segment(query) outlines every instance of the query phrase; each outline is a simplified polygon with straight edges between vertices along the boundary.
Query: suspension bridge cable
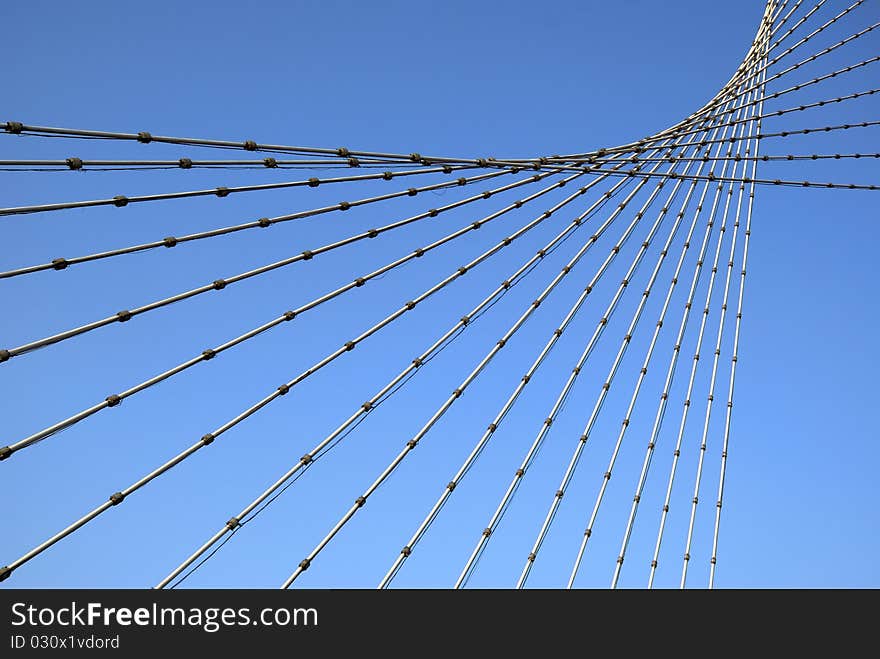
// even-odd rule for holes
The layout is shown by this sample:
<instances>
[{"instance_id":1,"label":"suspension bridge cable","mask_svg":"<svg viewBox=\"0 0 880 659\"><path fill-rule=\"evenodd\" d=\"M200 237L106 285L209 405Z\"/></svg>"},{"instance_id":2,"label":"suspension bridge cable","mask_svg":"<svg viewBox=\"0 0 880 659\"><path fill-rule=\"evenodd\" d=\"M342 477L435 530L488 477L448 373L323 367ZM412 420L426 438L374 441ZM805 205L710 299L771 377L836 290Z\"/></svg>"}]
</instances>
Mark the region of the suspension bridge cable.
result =
<instances>
[{"instance_id":1,"label":"suspension bridge cable","mask_svg":"<svg viewBox=\"0 0 880 659\"><path fill-rule=\"evenodd\" d=\"M680 583L681 588L685 587L697 510L704 460L707 447L710 420L714 401L714 394L717 376L731 281L737 244L737 237L740 221L745 184L744 179L740 183L732 237L724 284L722 302L720 307L716 342L713 358L701 440L689 523Z\"/></svg>"},{"instance_id":2,"label":"suspension bridge cable","mask_svg":"<svg viewBox=\"0 0 880 659\"><path fill-rule=\"evenodd\" d=\"M734 389L743 306L745 280L747 268L748 251L751 233L752 215L755 192L755 187L753 182L750 186L746 215L746 221L737 306L734 327L734 333L727 401L723 434L718 492L716 503L716 508L708 586L710 589L714 588L716 570L720 523L728 453L733 403ZM752 178L754 178L757 165L757 160L752 163ZM757 120L757 131L761 131L761 119ZM755 141L755 148L756 154L759 147L759 142Z\"/></svg>"},{"instance_id":3,"label":"suspension bridge cable","mask_svg":"<svg viewBox=\"0 0 880 659\"><path fill-rule=\"evenodd\" d=\"M777 179L753 179L746 177L744 182L765 185L792 187L807 187L827 189L872 190L880 190L880 184L865 184L834 182L825 182L804 180L800 181ZM737 182L741 179L734 179L730 177L719 177L704 175L684 175L681 177L687 179L726 182ZM641 171L632 175L642 178L660 178L660 174L651 174ZM593 167L591 173L610 173L607 169ZM613 173L612 175L617 176L621 173Z\"/></svg>"},{"instance_id":4,"label":"suspension bridge cable","mask_svg":"<svg viewBox=\"0 0 880 659\"><path fill-rule=\"evenodd\" d=\"M136 170L141 168L152 169L228 169L232 168L263 169L292 169L360 168L368 166L399 166L401 161L382 159L360 159L352 157L344 159L334 159L326 158L314 160L302 159L289 160L270 158L258 160L196 160L188 158L181 158L174 160L102 160L84 159L74 156L63 159L47 160L0 160L0 167L55 167L62 171L90 171L90 168L97 168L91 171ZM456 168L469 169L474 166L455 165ZM415 170L422 173L426 170Z\"/></svg>"},{"instance_id":5,"label":"suspension bridge cable","mask_svg":"<svg viewBox=\"0 0 880 659\"><path fill-rule=\"evenodd\" d=\"M387 172L379 174L363 174L355 176L337 177L321 179L316 177L303 180L230 187L223 186L198 190L135 196L118 195L108 198L80 201L14 207L0 208L0 216L20 215L98 206L112 206L123 209L134 203L170 200L204 196L213 196L224 198L234 193L273 190L298 187L315 188L322 184L327 184L373 180L391 180L396 177L438 173L451 173L472 167L454 166L447 165L442 167L419 170L410 170L399 172ZM420 191L446 188L459 185L458 181L448 181L423 189L411 188L369 199L355 202L348 202L349 207L406 196L412 196L411 190ZM471 180L478 181L497 176L508 172L504 170L491 174L484 174ZM339 205L333 205L329 210L337 210Z\"/></svg>"},{"instance_id":6,"label":"suspension bridge cable","mask_svg":"<svg viewBox=\"0 0 880 659\"><path fill-rule=\"evenodd\" d=\"M167 236L163 239L71 258L59 257L46 263L22 267L0 273L0 278L8 278L50 270L65 270L73 265L160 248L171 248L193 241L223 236L249 229L268 228L276 224L310 217L335 211L345 211L358 206L403 196L415 196L421 192L430 191L452 187L462 187L506 173L518 173L515 169L505 171L460 178L453 182L429 185L387 195L364 198L350 202L345 202L280 216L268 217L236 225L178 236ZM424 219L436 217L439 213L457 208L481 199L486 199L495 194L543 180L548 176L563 170L554 167L551 171L533 175L510 184L481 193L438 208L434 208L403 220L344 239L333 244L335 248L365 238L372 238L380 233ZM322 252L320 250L310 250L313 255Z\"/></svg>"},{"instance_id":7,"label":"suspension bridge cable","mask_svg":"<svg viewBox=\"0 0 880 659\"><path fill-rule=\"evenodd\" d=\"M873 120L871 121L866 121L824 126L774 132L763 132L755 136L756 139L779 138L786 138L791 136L817 134L849 129L874 127L880 125L880 121ZM719 141L717 140L702 140L681 143L680 146L702 145ZM744 138L732 137L725 140L736 142Z\"/></svg>"},{"instance_id":8,"label":"suspension bridge cable","mask_svg":"<svg viewBox=\"0 0 880 659\"><path fill-rule=\"evenodd\" d=\"M765 162L788 161L807 161L851 159L880 159L880 153L847 153L825 154L805 154L784 154L749 156L738 155L730 156L719 156L708 159L704 157L683 157L679 156L661 157L640 157L614 158L604 161L610 164L617 163L635 163L668 162L706 162L710 160L717 162L725 160L736 161L758 161Z\"/></svg>"},{"instance_id":9,"label":"suspension bridge cable","mask_svg":"<svg viewBox=\"0 0 880 659\"><path fill-rule=\"evenodd\" d=\"M213 431L206 434L198 441L125 489L112 494L109 499L19 558L0 569L0 580L6 579L16 569L111 508L120 504L129 496L201 449L212 444L216 439L276 399L286 394L296 385L335 360L401 316L415 308L417 304L444 288L508 245L510 241L505 239L421 294L337 349L291 380L281 385L274 391ZM553 206L536 219L546 219L584 193L579 190ZM520 231L528 230L524 226ZM535 226L534 221L529 227Z\"/></svg>"},{"instance_id":10,"label":"suspension bridge cable","mask_svg":"<svg viewBox=\"0 0 880 659\"><path fill-rule=\"evenodd\" d=\"M340 147L336 149L258 143L252 140L236 141L153 135L146 131L131 133L30 125L15 121L0 122L0 128L7 134L26 136L43 136L82 137L115 140L135 141L143 144L160 143L200 147L220 147L250 151L296 153L345 157L388 159L403 162L410 162L426 164L459 164L480 165L486 158L462 158L431 156L424 156L416 152L409 154L376 152L356 150Z\"/></svg>"},{"instance_id":11,"label":"suspension bridge cable","mask_svg":"<svg viewBox=\"0 0 880 659\"><path fill-rule=\"evenodd\" d=\"M299 254L228 277L217 279L211 283L139 306L133 309L127 309L107 317L9 349L0 350L0 362L37 349L60 342L117 322L126 322L137 316L208 292L224 290L230 285L286 266L297 262L310 260L316 256L365 239L374 238L389 231L426 218L433 218L441 212L457 208L472 202L490 198L495 194L541 180L552 173L534 174L534 176L445 205L378 228L369 230L311 250L305 250ZM571 176L569 180L584 174L582 172Z\"/></svg>"},{"instance_id":12,"label":"suspension bridge cable","mask_svg":"<svg viewBox=\"0 0 880 659\"><path fill-rule=\"evenodd\" d=\"M776 117L795 112L806 111L804 110L819 108L866 96L873 95L878 92L880 88L873 88L868 90L863 91L804 104L793 107L777 110L762 115L761 119L772 117ZM752 120L751 117L738 120L733 123L744 123ZM758 100L763 101L777 97L774 94ZM687 131L683 134L691 134L699 131Z\"/></svg>"}]
</instances>

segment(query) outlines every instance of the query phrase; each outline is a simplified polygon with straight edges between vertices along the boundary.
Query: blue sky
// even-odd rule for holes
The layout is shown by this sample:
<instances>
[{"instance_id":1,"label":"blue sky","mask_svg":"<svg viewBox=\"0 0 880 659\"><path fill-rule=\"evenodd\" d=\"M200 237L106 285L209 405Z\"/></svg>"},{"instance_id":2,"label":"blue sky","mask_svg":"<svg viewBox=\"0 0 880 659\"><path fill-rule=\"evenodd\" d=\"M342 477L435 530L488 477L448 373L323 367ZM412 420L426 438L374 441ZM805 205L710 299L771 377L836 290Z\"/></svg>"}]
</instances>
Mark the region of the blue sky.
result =
<instances>
[{"instance_id":1,"label":"blue sky","mask_svg":"<svg viewBox=\"0 0 880 659\"><path fill-rule=\"evenodd\" d=\"M472 157L568 153L627 142L675 123L711 98L739 63L754 34L764 3L646 2L278 3L243 12L239 2L58 5L39 2L8 7L0 50L12 68L5 80L3 119L46 125ZM755 204L717 580L717 587L877 587L878 572L876 382L877 193L758 187ZM22 568L6 583L15 587L142 587L154 584L561 229L575 213L554 218L160 479ZM58 435L0 464L0 498L7 502L0 565L7 563L245 408L565 196L567 189L460 240ZM3 444L19 439L466 224L517 198L513 192L416 225L12 360L2 365ZM262 514L185 583L189 586L277 587L574 253L586 234L568 242ZM2 347L12 346L458 199L455 190L407 198L190 245L3 281ZM297 584L306 587L374 587L612 245L613 231L586 258ZM380 181L349 186L305 188L3 218L5 269L387 192L403 184ZM400 574L394 586L451 586L642 239L631 240ZM512 587L638 300L626 296L470 583L476 587ZM650 302L529 586L564 586L662 300L657 294ZM312 174L296 171L195 171L3 173L4 206L290 180ZM656 363L647 380L577 585L608 586L685 292L678 289ZM689 362L682 361L621 581L623 587L645 586ZM13 137L0 135L1 158L227 158L232 152L158 145ZM677 587L702 418L691 418L656 585ZM715 407L689 584L706 584L723 413ZM760 165L761 177L877 183L880 167L874 162L842 161ZM762 143L765 154L877 152L877 128ZM880 108L876 96L765 121L766 131L870 120ZM768 104L768 111L875 87L876 69L866 68ZM879 39L873 33L783 79L786 86L874 56ZM867 6L797 53L804 57L865 27L875 20ZM657 258L651 250L635 276L642 286ZM824 21L847 4L833 1L816 15ZM726 327L721 364L730 360L732 326ZM708 385L708 362L698 376L698 392ZM663 285L675 264L668 259L659 281ZM693 316L685 344L695 340ZM726 370L717 385L726 395Z\"/></svg>"}]
</instances>

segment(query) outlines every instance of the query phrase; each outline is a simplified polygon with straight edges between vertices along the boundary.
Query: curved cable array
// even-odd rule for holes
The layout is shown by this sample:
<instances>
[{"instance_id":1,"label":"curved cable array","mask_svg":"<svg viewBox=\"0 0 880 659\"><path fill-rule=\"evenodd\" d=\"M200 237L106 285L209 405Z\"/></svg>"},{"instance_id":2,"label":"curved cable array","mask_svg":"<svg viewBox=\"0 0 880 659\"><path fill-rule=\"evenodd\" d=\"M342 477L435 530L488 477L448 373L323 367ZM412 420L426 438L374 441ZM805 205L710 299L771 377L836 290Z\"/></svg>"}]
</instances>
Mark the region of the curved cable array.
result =
<instances>
[{"instance_id":1,"label":"curved cable array","mask_svg":"<svg viewBox=\"0 0 880 659\"><path fill-rule=\"evenodd\" d=\"M381 266L349 274L349 281L296 304L282 303L270 318L248 322L250 329L176 363L156 364L153 375L137 383L119 383L114 392L63 418L42 420L29 435L8 439L0 449L0 470L15 470L19 453L65 441L60 433L196 367L284 327L292 336L305 314L335 301L357 300L363 286L416 264L423 256L459 253L484 225L504 232L501 240L444 270L444 275L373 323L355 313L345 340L328 353L309 356L309 367L220 415L224 420L70 523L0 567L0 582L121 503L356 349L404 324L411 315L473 272L498 264L506 273L456 320L437 319L437 338L425 337L422 349L363 403L355 404L340 421L251 500L156 583L156 588L175 587L215 556L220 548L304 475L333 480L332 465L315 467L332 449L348 447L361 423L416 378L427 379L427 365L490 313L501 314L512 290L531 285L538 291L531 302L514 311L492 344L450 365L459 382L379 470L342 483L354 500L342 514L326 520L326 532L279 583L287 589L311 567L397 471L408 467L413 450L431 437L465 392L501 361L503 348L530 335L529 320L544 314L554 329L536 341L526 370L494 376L507 398L481 420L485 428L442 482L436 501L422 513L401 550L393 549L380 588L391 586L488 451L503 440L495 438L539 376L553 399L547 411L520 430L533 439L521 456L509 448L518 465L508 481L484 483L497 502L461 564L455 587L467 586L545 446L552 427L566 411L585 424L581 433L555 438L569 456L567 462L545 467L562 479L552 491L537 494L538 505L549 502L545 516L531 520L534 543L521 548L522 567L516 587L525 587L571 486L615 383L625 389L622 418L592 504L574 501L585 528L574 551L567 586L573 588L601 524L603 504L624 446L644 446L644 457L625 489L633 491L610 584L617 587L636 524L657 528L653 554L643 564L650 588L660 565L661 549L670 543L668 517L689 507L674 496L692 485L679 582L685 587L699 523L700 496L710 469L717 474L708 586L714 587L731 432L734 388L756 191L765 186L848 189L864 195L878 189L877 119L824 124L820 114L830 108L855 108L879 89L841 91L851 72L876 65L880 55L845 64L850 43L876 43L878 22L866 25L872 2L860 0L834 13L823 0L808 8L802 1L768 0L754 39L733 75L704 106L677 124L633 142L580 153L528 157L442 156L153 135L30 125L16 121L0 123L3 139L36 140L48 137L83 148L98 140L141 145L163 144L192 150L181 158L57 158L0 160L0 171L57 172L176 170L383 169L377 172L146 194L124 194L0 208L2 222L28 222L96 207L165 209L165 202L212 196L219 198L302 187L302 210L68 256L47 240L42 261L4 264L0 279L54 278L101 262L118 263L195 243L218 250L229 237L309 218L340 225L339 213L373 207L390 221L370 229L343 229L346 235L241 272L214 271L200 284L185 283L172 293L146 302L134 302L141 285L131 278L121 288L132 300L131 306L61 330L43 329L21 344L0 346L0 362L27 360L30 354L95 332L124 334L130 320L328 254L339 261L383 239L408 240L404 228L442 225L443 236L402 251ZM870 163L868 180L826 182L800 177L809 163ZM809 153L810 137L856 130L875 148L843 153ZM579 354L566 378L554 385L552 352L567 339ZM457 196L455 200L414 213L395 209L395 201L428 194ZM652 421L644 430L629 430L639 405L656 383ZM555 275L544 277L542 265L569 242L577 247ZM240 150L264 157L216 159L192 158L198 149ZM640 505L653 476L667 483L657 510ZM798 113L809 114L808 127L763 124ZM798 162L797 176L759 175L759 167L789 167ZM565 332L596 309L593 331ZM329 190L347 199L329 204L307 197ZM712 414L725 402L723 430L713 431ZM629 347L642 352L634 372L626 373ZM564 299L572 280L588 282L571 301ZM647 373L656 364L666 364L662 381L652 383ZM678 372L682 354L693 355L686 381ZM636 285L643 260L654 263L646 282ZM685 452L692 452L693 478L680 469ZM577 387L584 374L607 372L603 379ZM613 338L607 355L597 348L610 326ZM826 35L841 29L848 36L828 45ZM664 422L671 400L678 430ZM823 73L801 80L798 73L806 66ZM565 406L575 395L584 401L576 410ZM648 314L654 326L649 336L641 321ZM515 251L532 239L531 256ZM368 194L374 185L388 186L381 194ZM794 148L775 145L798 137ZM624 275L612 289L608 276ZM648 303L659 296L663 302L654 310ZM603 461L601 442L592 459ZM639 246L626 257L628 242ZM468 223L453 228L463 214Z\"/></svg>"}]
</instances>

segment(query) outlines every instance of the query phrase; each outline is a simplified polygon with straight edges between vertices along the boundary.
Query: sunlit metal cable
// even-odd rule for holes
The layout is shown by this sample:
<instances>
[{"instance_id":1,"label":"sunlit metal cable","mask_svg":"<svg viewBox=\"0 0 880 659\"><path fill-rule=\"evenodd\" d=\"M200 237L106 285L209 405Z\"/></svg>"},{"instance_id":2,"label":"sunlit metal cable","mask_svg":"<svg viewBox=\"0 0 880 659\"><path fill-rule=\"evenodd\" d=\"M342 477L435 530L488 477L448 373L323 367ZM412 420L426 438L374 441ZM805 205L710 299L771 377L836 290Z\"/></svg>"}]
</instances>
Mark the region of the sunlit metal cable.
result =
<instances>
[{"instance_id":1,"label":"sunlit metal cable","mask_svg":"<svg viewBox=\"0 0 880 659\"><path fill-rule=\"evenodd\" d=\"M374 180L391 180L396 177L440 173L448 174L470 168L460 166L454 167L448 165L441 168L435 168L397 172L390 171L380 174L366 174L346 177L320 178L314 177L302 180L242 186L224 186L198 190L144 195L118 195L108 198L80 201L0 208L0 216L22 215L90 207L109 206L124 208L135 203L173 200L205 196L215 196L222 199L234 193L274 190L299 187L315 188L323 184L341 183ZM421 191L442 189L462 184L457 181L448 181L423 188L409 188L367 199L344 203L351 207L407 196L413 196L412 190ZM494 174L486 174L468 179L468 183L485 180L507 172L503 170ZM340 209L338 203L328 208L334 210Z\"/></svg>"},{"instance_id":2,"label":"sunlit metal cable","mask_svg":"<svg viewBox=\"0 0 880 659\"><path fill-rule=\"evenodd\" d=\"M722 445L718 492L716 503L716 508L708 588L714 588L717 559L720 523L728 453L735 381L743 305L745 281L747 269L748 251L751 233L753 207L755 192L755 184L750 184L746 215L746 222L737 306L737 312L735 317L734 334L725 418ZM754 161L752 167L752 178L754 178L758 161ZM761 122L758 118L757 125L757 132L761 131ZM759 142L755 140L755 154L759 148ZM759 107L758 115L762 114Z\"/></svg>"},{"instance_id":3,"label":"sunlit metal cable","mask_svg":"<svg viewBox=\"0 0 880 659\"><path fill-rule=\"evenodd\" d=\"M732 274L737 245L737 239L745 187L745 182L739 182L736 210L734 214L733 233L731 240L721 306L719 312L718 327L712 365L701 440L689 523L684 555L680 585L683 589L686 584L687 570L689 565L699 496L704 459L707 448L709 428L714 399L715 386L717 379L718 368ZM732 191L732 186L728 192L728 199L725 203L729 203ZM750 125L749 131L750 135L754 126ZM713 267L717 269L717 261Z\"/></svg>"}]
</instances>

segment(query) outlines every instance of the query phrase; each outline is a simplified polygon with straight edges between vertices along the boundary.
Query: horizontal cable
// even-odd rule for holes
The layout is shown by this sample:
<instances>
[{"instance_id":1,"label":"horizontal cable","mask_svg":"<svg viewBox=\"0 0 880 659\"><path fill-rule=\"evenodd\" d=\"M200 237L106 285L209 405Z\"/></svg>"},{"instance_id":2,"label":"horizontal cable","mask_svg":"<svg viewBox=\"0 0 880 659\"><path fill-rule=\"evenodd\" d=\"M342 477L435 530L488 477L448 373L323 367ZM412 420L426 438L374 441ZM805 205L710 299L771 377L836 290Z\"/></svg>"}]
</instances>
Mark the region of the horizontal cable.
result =
<instances>
[{"instance_id":1,"label":"horizontal cable","mask_svg":"<svg viewBox=\"0 0 880 659\"><path fill-rule=\"evenodd\" d=\"M463 177L453 181L412 188L404 191L354 200L273 217L266 217L235 225L177 236L167 236L162 239L75 257L59 257L45 263L22 267L11 270L0 272L0 279L8 278L50 270L62 271L74 265L161 248L170 248L195 241L223 236L245 230L268 228L276 224L312 217L337 211L343 212L352 208L405 196L415 196L419 193L452 187L460 187L495 178L508 171L501 171L469 177ZM453 204L433 209L393 225L400 226L425 217L433 217L440 213L502 191L510 190L511 184L503 187L488 191ZM535 175L511 185L514 187L537 181L547 176ZM387 229L392 225L385 225L379 232ZM515 169L508 172L515 173Z\"/></svg>"},{"instance_id":2,"label":"horizontal cable","mask_svg":"<svg viewBox=\"0 0 880 659\"><path fill-rule=\"evenodd\" d=\"M751 183L780 186L861 190L880 190L880 185L874 184L864 184L800 181L776 179L754 179L745 176L744 183ZM724 182L741 180L728 177L721 177L711 174L707 175L680 175L684 178L691 179ZM660 174L651 174L641 171L632 175L646 178L660 176ZM593 167L591 171L598 173L610 173L610 170L597 167ZM627 173L615 172L611 175L630 175Z\"/></svg>"},{"instance_id":3,"label":"horizontal cable","mask_svg":"<svg viewBox=\"0 0 880 659\"><path fill-rule=\"evenodd\" d=\"M763 114L758 118L762 119L776 117L791 113L828 106L850 100L872 95L880 91L880 88L873 88L868 90L799 105L794 107L777 110ZM758 99L759 102L763 102L769 99L777 98L779 94L771 94ZM742 118L732 122L734 124L747 122L753 119L749 117L747 118ZM683 132L682 135L693 134L700 131L693 130Z\"/></svg>"},{"instance_id":4,"label":"horizontal cable","mask_svg":"<svg viewBox=\"0 0 880 659\"><path fill-rule=\"evenodd\" d=\"M0 208L0 216L17 215L99 206L112 206L122 208L135 203L161 201L203 196L216 196L222 199L234 193L262 191L298 187L309 187L314 188L324 184L382 179L391 180L396 177L443 172L449 174L464 167L452 167L448 165L444 167L400 172L385 172L381 174L366 174L354 176L321 179L315 177L304 180L242 186L227 187L223 186L201 190L131 196L119 195L109 198L82 201ZM404 190L369 200L378 201L407 195L408 191ZM457 185L455 181L438 184L442 188Z\"/></svg>"},{"instance_id":5,"label":"horizontal cable","mask_svg":"<svg viewBox=\"0 0 880 659\"><path fill-rule=\"evenodd\" d=\"M137 141L144 144L159 143L204 147L217 147L258 151L284 152L349 157L379 158L427 164L446 163L457 163L477 165L486 158L456 158L433 156L424 156L418 153L405 154L364 151L340 147L335 149L258 143L252 140L236 141L153 135L149 132L129 133L30 125L15 121L0 122L0 128L7 133L25 136L43 136L82 137L115 140Z\"/></svg>"},{"instance_id":6,"label":"horizontal cable","mask_svg":"<svg viewBox=\"0 0 880 659\"><path fill-rule=\"evenodd\" d=\"M736 156L690 157L673 156L663 157L641 157L637 155L622 157L614 157L600 160L602 164L619 163L679 162L691 162L756 161L768 162L785 161L813 161L831 159L880 159L880 153L839 153L835 154L782 154L772 155L766 154L755 156L734 155Z\"/></svg>"},{"instance_id":7,"label":"horizontal cable","mask_svg":"<svg viewBox=\"0 0 880 659\"><path fill-rule=\"evenodd\" d=\"M399 160L379 159L359 159L354 157L343 159L326 158L314 160L301 159L289 160L270 158L259 160L196 160L188 158L182 158L175 160L100 160L82 159L78 157L71 157L60 160L0 160L0 168L11 167L54 167L70 171L87 171L91 168L97 168L97 171L111 171L117 169L155 168L168 169L227 168L237 167L263 169L304 168L316 167L323 168L337 167L358 168L367 165L388 165L397 166L401 164Z\"/></svg>"},{"instance_id":8,"label":"horizontal cable","mask_svg":"<svg viewBox=\"0 0 880 659\"><path fill-rule=\"evenodd\" d=\"M224 290L230 285L300 261L310 260L316 256L364 239L374 238L388 231L428 217L434 217L442 211L449 210L477 200L490 198L495 192L505 191L521 185L540 180L551 174L536 174L532 178L521 181L434 209L379 228L366 231L312 250L306 250L297 255L226 278L218 279L211 283L161 299L133 309L127 309L99 320L9 349L0 350L0 362L80 335L117 322L126 322L137 316L208 292Z\"/></svg>"},{"instance_id":9,"label":"horizontal cable","mask_svg":"<svg viewBox=\"0 0 880 659\"><path fill-rule=\"evenodd\" d=\"M849 123L829 126L813 127L804 129L762 133L756 136L757 139L762 139L814 134L857 128L865 128L880 125L880 121L875 120ZM703 145L720 141L718 140L700 140L682 143L680 146ZM570 158L569 162L587 162L591 154L587 154L580 158ZM732 142L740 141L746 138L735 137L725 138L725 141ZM596 152L597 155L603 155L611 150L599 150L605 153ZM646 147L637 147L640 149Z\"/></svg>"}]
</instances>

